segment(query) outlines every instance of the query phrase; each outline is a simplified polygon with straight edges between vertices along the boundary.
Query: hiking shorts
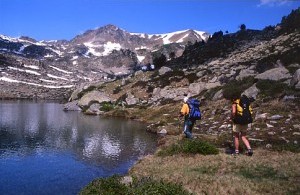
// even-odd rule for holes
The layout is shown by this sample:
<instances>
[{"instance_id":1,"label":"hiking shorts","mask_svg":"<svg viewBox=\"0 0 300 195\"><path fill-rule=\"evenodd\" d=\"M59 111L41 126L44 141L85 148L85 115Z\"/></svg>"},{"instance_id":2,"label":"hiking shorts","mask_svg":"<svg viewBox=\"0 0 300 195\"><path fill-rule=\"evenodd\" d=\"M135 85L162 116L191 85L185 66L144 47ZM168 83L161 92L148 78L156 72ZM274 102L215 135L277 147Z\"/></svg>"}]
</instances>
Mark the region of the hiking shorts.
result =
<instances>
[{"instance_id":1,"label":"hiking shorts","mask_svg":"<svg viewBox=\"0 0 300 195\"><path fill-rule=\"evenodd\" d=\"M239 133L246 134L248 126L248 125L233 124L233 132L235 133Z\"/></svg>"}]
</instances>

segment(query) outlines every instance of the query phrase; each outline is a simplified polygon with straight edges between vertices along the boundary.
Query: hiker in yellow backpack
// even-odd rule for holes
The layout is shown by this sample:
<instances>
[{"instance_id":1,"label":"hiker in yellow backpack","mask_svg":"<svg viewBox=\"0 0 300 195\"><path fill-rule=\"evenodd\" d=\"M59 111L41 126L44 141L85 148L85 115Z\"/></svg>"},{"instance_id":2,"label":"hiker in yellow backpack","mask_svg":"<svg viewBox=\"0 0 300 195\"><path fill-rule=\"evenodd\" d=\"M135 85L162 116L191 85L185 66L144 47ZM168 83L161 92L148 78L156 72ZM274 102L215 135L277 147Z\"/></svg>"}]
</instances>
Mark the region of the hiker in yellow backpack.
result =
<instances>
[{"instance_id":1,"label":"hiker in yellow backpack","mask_svg":"<svg viewBox=\"0 0 300 195\"><path fill-rule=\"evenodd\" d=\"M247 149L247 155L252 156L253 154L250 144L246 136L247 129L249 123L252 123L252 109L250 105L250 101L248 97L244 95L242 95L242 97L237 98L233 98L232 109L232 113L231 118L233 122L233 130L232 128L234 138L235 152L234 154L237 155L239 154L239 140L240 136Z\"/></svg>"},{"instance_id":2,"label":"hiker in yellow backpack","mask_svg":"<svg viewBox=\"0 0 300 195\"><path fill-rule=\"evenodd\" d=\"M187 103L188 99L188 97L186 96L183 101L184 101L184 103L182 107L180 112L179 117L184 117L184 127L183 132L186 136L186 138L192 138L192 129L194 125L195 121L194 120L190 120L189 117L189 107Z\"/></svg>"}]
</instances>

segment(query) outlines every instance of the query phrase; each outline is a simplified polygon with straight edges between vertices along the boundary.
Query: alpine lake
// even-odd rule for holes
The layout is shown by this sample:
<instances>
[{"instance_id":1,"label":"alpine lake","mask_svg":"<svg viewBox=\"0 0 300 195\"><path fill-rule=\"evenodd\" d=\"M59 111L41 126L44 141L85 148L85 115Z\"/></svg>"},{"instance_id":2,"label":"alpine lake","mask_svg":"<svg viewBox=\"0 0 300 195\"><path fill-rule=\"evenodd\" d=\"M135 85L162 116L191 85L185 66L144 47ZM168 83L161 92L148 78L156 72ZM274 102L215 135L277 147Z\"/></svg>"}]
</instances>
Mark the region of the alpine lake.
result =
<instances>
[{"instance_id":1,"label":"alpine lake","mask_svg":"<svg viewBox=\"0 0 300 195\"><path fill-rule=\"evenodd\" d=\"M80 112L73 111L65 112L62 104L51 102L9 101L0 101L0 194L22 194L26 195L39 194L78 194L82 188L96 178L107 177L117 174L122 175L126 174L131 166L142 156L153 153L156 148L156 143L157 139L156 135L146 132L146 125L140 122L115 118L102 118L98 116L85 115Z\"/></svg>"}]
</instances>

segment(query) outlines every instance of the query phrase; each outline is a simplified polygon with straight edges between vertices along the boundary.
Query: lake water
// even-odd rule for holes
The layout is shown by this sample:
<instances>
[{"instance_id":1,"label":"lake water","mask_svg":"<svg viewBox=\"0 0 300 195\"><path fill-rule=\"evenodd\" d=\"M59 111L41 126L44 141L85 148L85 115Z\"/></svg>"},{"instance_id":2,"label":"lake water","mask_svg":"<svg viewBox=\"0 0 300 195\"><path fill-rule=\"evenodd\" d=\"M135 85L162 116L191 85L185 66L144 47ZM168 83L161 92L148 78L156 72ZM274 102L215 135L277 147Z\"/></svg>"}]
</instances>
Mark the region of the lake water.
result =
<instances>
[{"instance_id":1,"label":"lake water","mask_svg":"<svg viewBox=\"0 0 300 195\"><path fill-rule=\"evenodd\" d=\"M115 174L126 174L129 168L142 156L154 152L156 145L156 135L145 132L145 125L138 122L119 119L104 119L98 116L88 116L78 112L64 112L62 104L54 103L44 103L0 101L0 194L76 194L86 185L94 179L101 177L106 177Z\"/></svg>"}]
</instances>

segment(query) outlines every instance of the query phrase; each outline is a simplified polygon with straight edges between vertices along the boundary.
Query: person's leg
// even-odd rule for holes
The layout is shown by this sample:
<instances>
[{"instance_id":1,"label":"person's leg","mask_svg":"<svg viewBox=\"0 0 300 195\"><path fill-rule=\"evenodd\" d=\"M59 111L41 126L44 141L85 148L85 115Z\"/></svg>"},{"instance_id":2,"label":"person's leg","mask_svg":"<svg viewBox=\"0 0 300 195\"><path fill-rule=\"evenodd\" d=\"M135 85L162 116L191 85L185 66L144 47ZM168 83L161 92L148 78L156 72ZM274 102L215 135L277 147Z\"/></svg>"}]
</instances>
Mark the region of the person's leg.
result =
<instances>
[{"instance_id":1,"label":"person's leg","mask_svg":"<svg viewBox=\"0 0 300 195\"><path fill-rule=\"evenodd\" d=\"M242 134L242 138L241 136L242 140L247 148L247 149L251 149L250 143L249 142L246 136Z\"/></svg>"},{"instance_id":2,"label":"person's leg","mask_svg":"<svg viewBox=\"0 0 300 195\"><path fill-rule=\"evenodd\" d=\"M234 139L235 149L235 153L238 154L239 152L239 133L237 132L232 133L234 134Z\"/></svg>"},{"instance_id":3,"label":"person's leg","mask_svg":"<svg viewBox=\"0 0 300 195\"><path fill-rule=\"evenodd\" d=\"M240 134L238 130L238 126L237 124L233 124L233 132L234 140L235 154L239 154L239 138Z\"/></svg>"},{"instance_id":4,"label":"person's leg","mask_svg":"<svg viewBox=\"0 0 300 195\"><path fill-rule=\"evenodd\" d=\"M187 138L192 138L192 135L190 131L190 123L187 119L184 123L184 132Z\"/></svg>"},{"instance_id":5,"label":"person's leg","mask_svg":"<svg viewBox=\"0 0 300 195\"><path fill-rule=\"evenodd\" d=\"M249 142L246 136L246 134L247 126L246 126L241 133L241 137L243 142L247 148L248 151L247 152L248 155L251 156L253 155L253 151L252 150Z\"/></svg>"}]
</instances>

